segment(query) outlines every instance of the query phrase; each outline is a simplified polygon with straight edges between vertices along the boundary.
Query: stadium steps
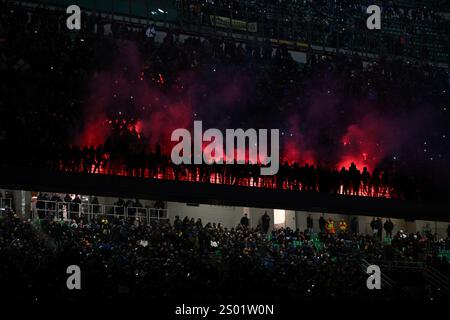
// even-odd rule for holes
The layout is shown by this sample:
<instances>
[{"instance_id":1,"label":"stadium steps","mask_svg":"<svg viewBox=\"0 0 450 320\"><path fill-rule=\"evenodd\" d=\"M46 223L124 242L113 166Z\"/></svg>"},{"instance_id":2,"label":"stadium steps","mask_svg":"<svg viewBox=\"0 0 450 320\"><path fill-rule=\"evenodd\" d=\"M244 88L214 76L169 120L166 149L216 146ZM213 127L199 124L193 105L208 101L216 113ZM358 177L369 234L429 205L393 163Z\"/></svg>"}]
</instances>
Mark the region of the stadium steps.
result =
<instances>
[{"instance_id":1,"label":"stadium steps","mask_svg":"<svg viewBox=\"0 0 450 320\"><path fill-rule=\"evenodd\" d=\"M450 278L446 276L436 269L430 266L427 266L423 271L423 275L425 280L436 290L440 292L445 295L450 295Z\"/></svg>"},{"instance_id":2,"label":"stadium steps","mask_svg":"<svg viewBox=\"0 0 450 320\"><path fill-rule=\"evenodd\" d=\"M393 274L400 272L401 273L420 274L424 281L428 284L433 288L435 292L442 296L450 296L450 279L446 276L434 268L430 266L426 266L425 262L416 262L392 261L394 262L384 263L379 265L382 271L382 286L386 285L392 287L397 283L388 277L384 272L389 272ZM362 266L365 271L370 263L365 260L362 260Z\"/></svg>"}]
</instances>

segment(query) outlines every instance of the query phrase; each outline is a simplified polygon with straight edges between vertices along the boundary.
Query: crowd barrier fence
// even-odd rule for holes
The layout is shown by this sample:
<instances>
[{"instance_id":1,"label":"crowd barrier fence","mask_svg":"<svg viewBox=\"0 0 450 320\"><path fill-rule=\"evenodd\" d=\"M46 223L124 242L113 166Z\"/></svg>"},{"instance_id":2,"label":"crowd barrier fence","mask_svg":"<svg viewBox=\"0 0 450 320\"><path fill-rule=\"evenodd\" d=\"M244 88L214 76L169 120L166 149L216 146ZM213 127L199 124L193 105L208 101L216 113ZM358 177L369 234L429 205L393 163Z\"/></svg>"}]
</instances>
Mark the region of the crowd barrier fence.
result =
<instances>
[{"instance_id":1,"label":"crowd barrier fence","mask_svg":"<svg viewBox=\"0 0 450 320\"><path fill-rule=\"evenodd\" d=\"M32 219L47 217L67 220L79 218L85 218L89 221L94 217L117 218L134 218L140 221L164 220L168 219L168 210L166 209L139 207L135 207L87 203L82 203L59 201L38 200L36 203L36 207L32 209Z\"/></svg>"},{"instance_id":2,"label":"crowd barrier fence","mask_svg":"<svg viewBox=\"0 0 450 320\"><path fill-rule=\"evenodd\" d=\"M8 198L0 198L0 209L2 210L10 208L12 208L12 199Z\"/></svg>"}]
</instances>

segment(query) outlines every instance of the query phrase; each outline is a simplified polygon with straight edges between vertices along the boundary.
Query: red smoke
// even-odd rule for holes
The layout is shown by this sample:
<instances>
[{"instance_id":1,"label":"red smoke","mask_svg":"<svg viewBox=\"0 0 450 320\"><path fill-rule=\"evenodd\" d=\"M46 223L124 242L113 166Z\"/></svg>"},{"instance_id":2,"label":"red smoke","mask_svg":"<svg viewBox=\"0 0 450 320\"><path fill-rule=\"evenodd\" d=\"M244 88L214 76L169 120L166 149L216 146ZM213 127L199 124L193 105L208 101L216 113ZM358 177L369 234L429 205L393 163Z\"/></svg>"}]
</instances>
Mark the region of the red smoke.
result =
<instances>
[{"instance_id":1,"label":"red smoke","mask_svg":"<svg viewBox=\"0 0 450 320\"><path fill-rule=\"evenodd\" d=\"M74 141L82 146L98 145L104 143L111 133L110 120L120 118L134 119L134 123L128 127L130 131L135 130L139 136L147 137L149 145L153 148L158 142L165 152L169 151L170 133L177 128L188 128L192 126L193 119L192 110L189 99L177 97L173 92L165 92L151 84L148 80L144 81L142 68L144 63L134 42L125 41L120 44L119 54L113 67L109 70L94 74L91 79L89 89L90 94L85 105L85 120L84 127ZM157 74L157 80L163 84L165 80L163 74Z\"/></svg>"},{"instance_id":2,"label":"red smoke","mask_svg":"<svg viewBox=\"0 0 450 320\"><path fill-rule=\"evenodd\" d=\"M123 117L133 119L129 128L148 140L149 148L153 149L158 142L163 152L169 155L173 144L170 140L171 133L178 128L192 129L193 120L204 120L204 129L212 127L223 129L228 128L247 128L251 126L270 129L280 129L280 155L283 161L296 162L300 164L315 164L339 169L343 166L348 168L353 161L361 171L365 165L371 171L385 158L396 151L410 138L405 132L407 127L409 135L420 122L421 114L388 116L375 113L371 107L364 104L352 105L345 110L345 119L342 111L346 98L339 93L339 81L314 82L304 90L311 93L308 101L293 105L290 110L284 111L282 120L276 120L271 114L261 114L252 109L246 110L246 101L253 99L251 88L255 85L245 70L213 72L206 77L199 71L186 72L178 75L177 80L168 88L169 78L158 72L150 77L146 77L143 70L145 64L134 42L124 41L119 44L119 53L115 63L109 70L96 73L91 77L88 96L86 100L83 128L74 141L82 147L103 144L111 133L111 127L107 120ZM263 119L264 123L254 123L253 119Z\"/></svg>"}]
</instances>

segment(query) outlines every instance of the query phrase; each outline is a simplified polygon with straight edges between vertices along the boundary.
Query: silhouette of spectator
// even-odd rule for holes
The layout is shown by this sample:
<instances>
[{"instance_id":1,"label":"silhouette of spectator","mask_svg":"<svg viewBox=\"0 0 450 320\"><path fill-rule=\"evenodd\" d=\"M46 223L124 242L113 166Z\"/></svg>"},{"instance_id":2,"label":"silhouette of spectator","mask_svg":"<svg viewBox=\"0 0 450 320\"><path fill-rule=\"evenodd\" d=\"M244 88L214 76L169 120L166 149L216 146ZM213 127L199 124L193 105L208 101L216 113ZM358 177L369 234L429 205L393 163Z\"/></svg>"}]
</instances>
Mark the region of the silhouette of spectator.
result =
<instances>
[{"instance_id":1,"label":"silhouette of spectator","mask_svg":"<svg viewBox=\"0 0 450 320\"><path fill-rule=\"evenodd\" d=\"M324 217L322 215L319 219L319 226L320 232L324 233L325 231L326 221Z\"/></svg>"},{"instance_id":2,"label":"silhouette of spectator","mask_svg":"<svg viewBox=\"0 0 450 320\"><path fill-rule=\"evenodd\" d=\"M382 240L382 236L383 224L381 218L378 217L376 221L377 229L377 235L380 241Z\"/></svg>"},{"instance_id":3,"label":"silhouette of spectator","mask_svg":"<svg viewBox=\"0 0 450 320\"><path fill-rule=\"evenodd\" d=\"M341 219L339 223L339 229L340 233L341 233L345 234L347 231L348 226L347 222L343 219Z\"/></svg>"},{"instance_id":4,"label":"silhouette of spectator","mask_svg":"<svg viewBox=\"0 0 450 320\"><path fill-rule=\"evenodd\" d=\"M356 217L352 217L350 224L350 231L352 235L358 234L359 232L359 227L358 218Z\"/></svg>"},{"instance_id":5,"label":"silhouette of spectator","mask_svg":"<svg viewBox=\"0 0 450 320\"><path fill-rule=\"evenodd\" d=\"M384 227L386 234L387 237L392 238L392 233L394 226L393 221L392 223L391 219L386 219L388 220L384 223Z\"/></svg>"},{"instance_id":6,"label":"silhouette of spectator","mask_svg":"<svg viewBox=\"0 0 450 320\"><path fill-rule=\"evenodd\" d=\"M79 195L76 195L76 196L73 200L69 206L70 210L70 216L67 218L71 218L78 217L81 213L81 208L80 206L82 201Z\"/></svg>"},{"instance_id":7,"label":"silhouette of spectator","mask_svg":"<svg viewBox=\"0 0 450 320\"><path fill-rule=\"evenodd\" d=\"M270 226L270 220L271 220L266 211L262 217L262 230L264 234L268 233Z\"/></svg>"},{"instance_id":8,"label":"silhouette of spectator","mask_svg":"<svg viewBox=\"0 0 450 320\"><path fill-rule=\"evenodd\" d=\"M90 202L91 206L92 213L96 214L100 213L100 207L98 198L95 195Z\"/></svg>"},{"instance_id":9,"label":"silhouette of spectator","mask_svg":"<svg viewBox=\"0 0 450 320\"><path fill-rule=\"evenodd\" d=\"M372 222L371 220L370 226L372 230L372 234L374 235L378 234L378 223L375 217L373 217Z\"/></svg>"},{"instance_id":10,"label":"silhouette of spectator","mask_svg":"<svg viewBox=\"0 0 450 320\"><path fill-rule=\"evenodd\" d=\"M241 218L240 223L241 225L245 227L249 227L249 219L247 215L248 214L243 214L245 215Z\"/></svg>"},{"instance_id":11,"label":"silhouette of spectator","mask_svg":"<svg viewBox=\"0 0 450 320\"><path fill-rule=\"evenodd\" d=\"M313 232L313 219L310 213L307 217L307 229L309 234L312 234Z\"/></svg>"}]
</instances>

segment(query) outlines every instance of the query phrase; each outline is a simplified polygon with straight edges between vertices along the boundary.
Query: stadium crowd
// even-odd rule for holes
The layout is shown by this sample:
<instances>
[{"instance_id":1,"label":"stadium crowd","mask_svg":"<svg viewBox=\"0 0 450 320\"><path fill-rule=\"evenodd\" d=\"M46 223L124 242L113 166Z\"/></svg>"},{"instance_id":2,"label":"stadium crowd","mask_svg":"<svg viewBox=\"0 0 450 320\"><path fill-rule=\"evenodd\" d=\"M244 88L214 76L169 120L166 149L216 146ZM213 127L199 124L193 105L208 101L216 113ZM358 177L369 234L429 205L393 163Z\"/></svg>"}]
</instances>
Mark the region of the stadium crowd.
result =
<instances>
[{"instance_id":1,"label":"stadium crowd","mask_svg":"<svg viewBox=\"0 0 450 320\"><path fill-rule=\"evenodd\" d=\"M438 239L432 234L415 234L407 235L400 232L391 238L389 243L382 243L377 236L367 236L355 233L341 224L339 229L326 228L318 234L305 231L281 228L263 232L262 225L255 229L247 227L244 218L239 226L229 229L214 223L204 223L200 220L176 217L173 223L166 221L143 223L132 220L108 219L102 216L85 222L80 218L68 220L44 219L32 222L19 219L10 211L0 217L0 294L3 298L36 301L58 301L62 299L137 299L157 301L164 299L179 301L226 301L230 299L280 302L296 300L385 299L401 299L406 297L400 287L387 288L380 294L366 289L366 276L361 266L362 259L379 263L396 260L407 261L422 261L437 268L447 275L450 271L448 261L437 256L438 249L450 249L450 239ZM79 265L82 271L82 291L74 292L66 289L66 268L70 265ZM438 299L438 292L418 286L416 299Z\"/></svg>"},{"instance_id":2,"label":"stadium crowd","mask_svg":"<svg viewBox=\"0 0 450 320\"><path fill-rule=\"evenodd\" d=\"M110 123L127 123L111 129L111 135L103 144L95 146L76 146L73 138L83 125L86 86L91 74L106 69L112 62L122 39L135 41L145 59L144 77L156 86L170 89L177 86L177 77L181 72L219 65L248 69L258 86L245 109L262 114L288 114L293 102L307 97L298 92L298 87L306 87L311 78L321 81L334 77L341 80L342 91L351 99L376 100L381 107L386 101L399 112L403 112L420 99L433 100L431 108L442 108L443 120L447 117L446 104L450 93L448 72L424 63L412 63L406 60L384 58L366 65L358 55L346 56L339 54L324 56L310 52L307 65L301 66L295 62L286 48L281 47L274 50L268 43L263 46L253 43L239 44L218 38L203 39L190 38L182 42L178 40L178 32L169 32L160 45L147 36L145 30L121 24L112 24L112 34L104 35L103 28L108 22L93 14L83 20L85 25L80 33L67 33L64 14L39 6L31 16L21 6L9 5L2 1L0 5L0 45L1 49L0 62L0 113L0 148L7 151L0 159L0 163L75 172L122 174L146 177L292 189L297 190L411 199L438 198L444 190L436 186L436 178L446 180L446 172L428 172L423 164L415 166L404 162L386 161L370 172L365 168L358 168L353 164L347 168L335 168L325 165L301 164L292 159L282 165L277 177L264 178L255 176L258 171L254 163L243 166L173 166L160 146L155 148L148 146L145 138L132 129L136 119L110 114ZM427 142L435 147L435 162L445 159L448 148L446 137L432 132L434 141ZM200 96L205 97L214 93L205 88ZM420 158L420 154L404 156L413 159ZM165 80L162 84L158 75L164 75ZM342 106L341 113L345 113L346 106Z\"/></svg>"},{"instance_id":3,"label":"stadium crowd","mask_svg":"<svg viewBox=\"0 0 450 320\"><path fill-rule=\"evenodd\" d=\"M415 184L409 185L398 176L390 176L389 172L375 169L371 174L365 166L361 172L353 162L348 168L344 167L332 170L308 164L300 165L294 162L292 165L285 161L276 176L260 176L260 165L249 163L245 165L237 165L215 164L209 166L205 165L173 165L166 156L152 153L148 154L139 154L129 153L124 157L116 156L121 160L110 162L108 158L110 153L104 151L103 146L95 148L82 148L75 147L66 153L69 157L59 168L68 172L97 173L123 175L159 179L223 184L256 187L275 188L313 192L324 192L336 194L394 198L398 199L409 198L417 198L419 194Z\"/></svg>"},{"instance_id":4,"label":"stadium crowd","mask_svg":"<svg viewBox=\"0 0 450 320\"><path fill-rule=\"evenodd\" d=\"M221 1L195 0L180 0L179 5L183 13L183 17L187 22L200 24L208 26L214 25L214 16L221 16L257 24L258 34L266 37L299 41L321 45L336 46L351 50L360 50L377 53L381 52L400 55L405 54L420 59L434 58L448 63L449 56L437 56L432 53L433 47L439 47L439 51L445 54L448 50L449 42L449 22L444 19L443 12L448 12L449 8L443 2L435 1L429 1L426 6L419 2L412 0L408 3L389 0L353 1L349 0L339 1L330 1L326 0L316 1L270 1L227 0ZM368 15L366 11L369 5L379 5L382 11L382 28L379 33L367 32L366 23ZM248 27L244 24L238 29L234 28L233 32L246 31Z\"/></svg>"}]
</instances>

